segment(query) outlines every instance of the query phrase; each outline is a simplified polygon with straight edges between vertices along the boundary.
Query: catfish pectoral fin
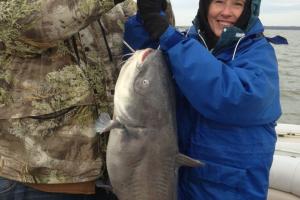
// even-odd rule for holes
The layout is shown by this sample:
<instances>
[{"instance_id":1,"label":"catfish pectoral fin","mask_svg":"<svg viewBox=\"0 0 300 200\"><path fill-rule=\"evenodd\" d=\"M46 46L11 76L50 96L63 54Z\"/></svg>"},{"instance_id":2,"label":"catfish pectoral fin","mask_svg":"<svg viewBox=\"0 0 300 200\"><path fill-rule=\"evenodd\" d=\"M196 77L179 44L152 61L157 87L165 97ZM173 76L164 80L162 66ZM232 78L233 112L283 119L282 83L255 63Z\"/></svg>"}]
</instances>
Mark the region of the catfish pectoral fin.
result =
<instances>
[{"instance_id":1,"label":"catfish pectoral fin","mask_svg":"<svg viewBox=\"0 0 300 200\"><path fill-rule=\"evenodd\" d=\"M198 167L204 165L204 163L198 160L192 158L188 156L184 155L180 153L178 155L177 153L176 159L176 163L180 166Z\"/></svg>"},{"instance_id":2,"label":"catfish pectoral fin","mask_svg":"<svg viewBox=\"0 0 300 200\"><path fill-rule=\"evenodd\" d=\"M109 131L115 128L123 127L119 121L115 120L111 120L109 114L107 113L101 113L98 119L97 120L95 125L96 133L100 133L101 134Z\"/></svg>"}]
</instances>

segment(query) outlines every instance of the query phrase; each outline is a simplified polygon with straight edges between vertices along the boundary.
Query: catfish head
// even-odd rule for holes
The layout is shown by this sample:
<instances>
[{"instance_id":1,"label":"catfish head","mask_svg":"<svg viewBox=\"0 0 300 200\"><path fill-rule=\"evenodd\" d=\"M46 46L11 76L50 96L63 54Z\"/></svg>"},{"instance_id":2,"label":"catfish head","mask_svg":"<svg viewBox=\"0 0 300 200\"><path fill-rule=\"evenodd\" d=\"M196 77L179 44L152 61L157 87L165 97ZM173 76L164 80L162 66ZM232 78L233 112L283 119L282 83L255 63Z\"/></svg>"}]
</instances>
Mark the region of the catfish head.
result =
<instances>
[{"instance_id":1,"label":"catfish head","mask_svg":"<svg viewBox=\"0 0 300 200\"><path fill-rule=\"evenodd\" d=\"M170 76L168 67L164 59L162 52L151 49L144 49L146 50L137 51L126 63L122 68L119 75L115 90L116 91L114 99L114 115L121 123L136 127L141 126L151 127L152 126L158 126L162 123L166 123L167 119L163 117L165 112L169 112L174 105L175 100L170 98L170 97L174 98L173 92L174 92L173 86L171 83Z\"/></svg>"}]
</instances>

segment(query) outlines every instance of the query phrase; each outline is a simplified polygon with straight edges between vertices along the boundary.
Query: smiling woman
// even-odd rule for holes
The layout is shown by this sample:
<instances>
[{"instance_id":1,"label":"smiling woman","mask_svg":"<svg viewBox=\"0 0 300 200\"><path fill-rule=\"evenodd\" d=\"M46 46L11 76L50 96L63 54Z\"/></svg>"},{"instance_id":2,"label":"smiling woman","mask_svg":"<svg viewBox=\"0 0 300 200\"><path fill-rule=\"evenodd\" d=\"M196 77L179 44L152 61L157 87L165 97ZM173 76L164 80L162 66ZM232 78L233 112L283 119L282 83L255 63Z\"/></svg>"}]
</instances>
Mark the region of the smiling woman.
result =
<instances>
[{"instance_id":1,"label":"smiling woman","mask_svg":"<svg viewBox=\"0 0 300 200\"><path fill-rule=\"evenodd\" d=\"M213 0L210 4L209 6L207 18L209 24L213 32L218 38L220 37L222 33L224 28L229 27L235 25L245 9L246 0ZM246 9L248 10L251 8L247 7Z\"/></svg>"},{"instance_id":2,"label":"smiling woman","mask_svg":"<svg viewBox=\"0 0 300 200\"><path fill-rule=\"evenodd\" d=\"M229 27L234 25L242 29L245 29L248 23L251 13L251 0L213 0L211 1L199 1L199 8L196 19L196 23L198 23L203 36L207 40L206 43L209 49L210 49L214 46L220 37L225 27Z\"/></svg>"}]
</instances>

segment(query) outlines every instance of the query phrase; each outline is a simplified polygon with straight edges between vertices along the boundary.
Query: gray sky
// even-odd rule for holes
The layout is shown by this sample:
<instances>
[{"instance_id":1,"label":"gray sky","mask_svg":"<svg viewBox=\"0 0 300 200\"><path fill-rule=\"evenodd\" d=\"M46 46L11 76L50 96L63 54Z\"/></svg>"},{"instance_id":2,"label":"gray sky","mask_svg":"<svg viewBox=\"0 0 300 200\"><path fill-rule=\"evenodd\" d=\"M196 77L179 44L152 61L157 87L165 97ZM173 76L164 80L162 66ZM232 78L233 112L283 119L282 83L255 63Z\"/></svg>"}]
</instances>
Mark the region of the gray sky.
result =
<instances>
[{"instance_id":1,"label":"gray sky","mask_svg":"<svg viewBox=\"0 0 300 200\"><path fill-rule=\"evenodd\" d=\"M262 0L262 3L260 13L260 18L264 25L272 26L276 25L283 26L300 26L300 0ZM190 25L196 13L198 8L198 4L199 0L171 0L173 7L176 19L176 25Z\"/></svg>"}]
</instances>

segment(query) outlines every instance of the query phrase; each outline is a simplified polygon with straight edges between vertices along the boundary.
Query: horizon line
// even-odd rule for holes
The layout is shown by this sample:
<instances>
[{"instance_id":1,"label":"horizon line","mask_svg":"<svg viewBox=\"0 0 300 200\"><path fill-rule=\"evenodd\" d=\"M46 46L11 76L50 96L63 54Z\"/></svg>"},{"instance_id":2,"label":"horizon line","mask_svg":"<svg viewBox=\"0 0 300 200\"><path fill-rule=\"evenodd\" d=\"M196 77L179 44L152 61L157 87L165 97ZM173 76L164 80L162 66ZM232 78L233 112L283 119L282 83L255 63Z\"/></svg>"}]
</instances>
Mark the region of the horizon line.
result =
<instances>
[{"instance_id":1,"label":"horizon line","mask_svg":"<svg viewBox=\"0 0 300 200\"><path fill-rule=\"evenodd\" d=\"M276 28L279 29L291 29L300 30L300 26L295 26L279 25L264 25L264 28L269 29L273 29L271 28L276 29ZM175 25L175 27L188 27L192 25L190 25Z\"/></svg>"}]
</instances>

